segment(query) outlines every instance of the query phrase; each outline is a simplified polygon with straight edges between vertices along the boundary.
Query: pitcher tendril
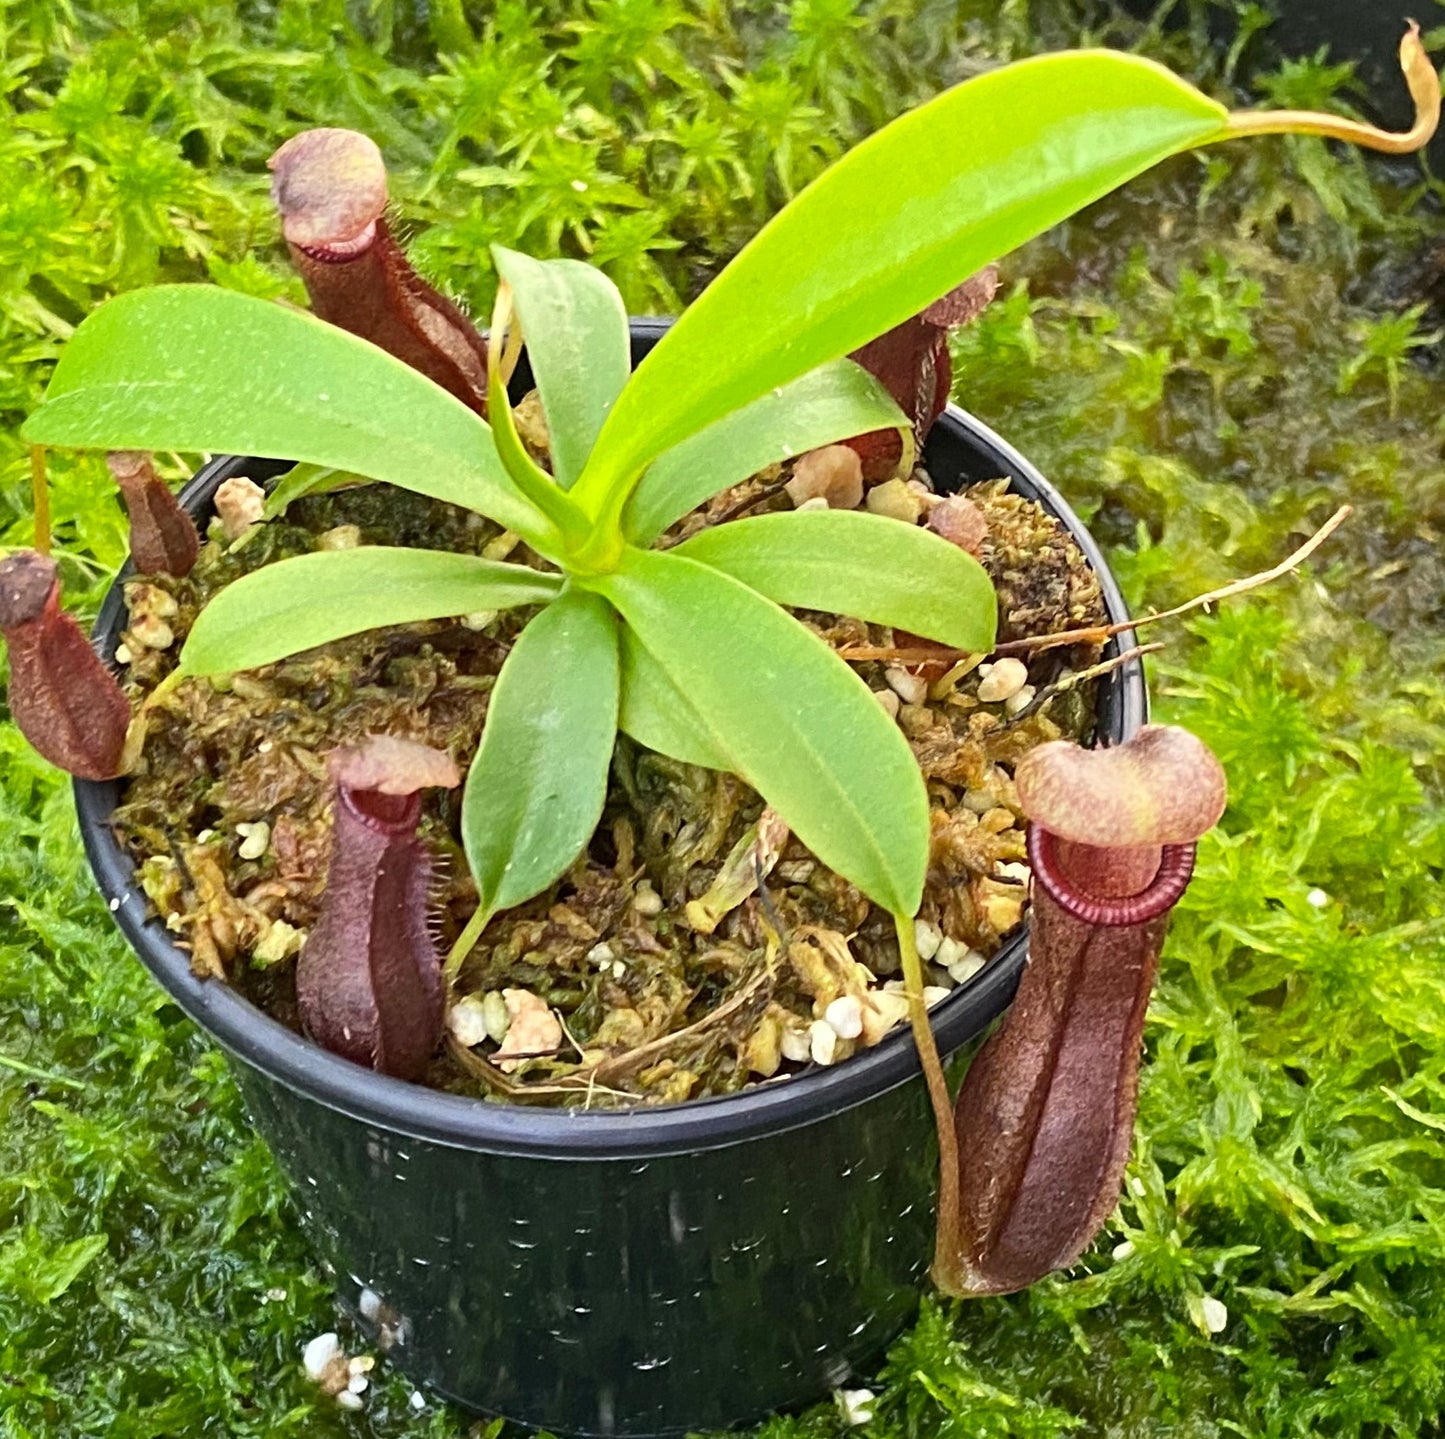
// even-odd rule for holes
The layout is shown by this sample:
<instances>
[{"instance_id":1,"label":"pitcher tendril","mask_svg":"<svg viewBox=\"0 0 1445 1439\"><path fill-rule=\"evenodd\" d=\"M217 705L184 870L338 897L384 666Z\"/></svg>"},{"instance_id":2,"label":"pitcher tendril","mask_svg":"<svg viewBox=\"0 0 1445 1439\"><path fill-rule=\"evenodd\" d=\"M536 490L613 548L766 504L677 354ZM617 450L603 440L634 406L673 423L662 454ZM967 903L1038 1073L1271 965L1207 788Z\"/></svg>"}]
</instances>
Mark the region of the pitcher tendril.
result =
<instances>
[{"instance_id":1,"label":"pitcher tendril","mask_svg":"<svg viewBox=\"0 0 1445 1439\"><path fill-rule=\"evenodd\" d=\"M1306 135L1339 140L1380 152L1396 155L1412 154L1430 141L1439 126L1442 100L1441 81L1421 41L1419 24L1411 20L1399 48L1399 62L1416 109L1415 121L1408 131L1395 133L1369 124L1319 112L1287 110L1233 112L1227 119L1225 139L1278 134Z\"/></svg>"},{"instance_id":2,"label":"pitcher tendril","mask_svg":"<svg viewBox=\"0 0 1445 1439\"><path fill-rule=\"evenodd\" d=\"M953 1117L953 1106L923 993L923 974L915 934L915 921L911 915L895 914L894 919L909 1007L909 1023L918 1052L935 1121L939 1151L939 1176L935 1228L935 1250L930 1272L935 1284L946 1292L955 1293L953 1256L959 1230L959 1186L960 1168L959 1145Z\"/></svg>"},{"instance_id":3,"label":"pitcher tendril","mask_svg":"<svg viewBox=\"0 0 1445 1439\"><path fill-rule=\"evenodd\" d=\"M48 557L51 551L51 530L49 492L45 452L45 447L33 444L29 450L29 464L31 480L34 539L34 549L39 555Z\"/></svg>"}]
</instances>

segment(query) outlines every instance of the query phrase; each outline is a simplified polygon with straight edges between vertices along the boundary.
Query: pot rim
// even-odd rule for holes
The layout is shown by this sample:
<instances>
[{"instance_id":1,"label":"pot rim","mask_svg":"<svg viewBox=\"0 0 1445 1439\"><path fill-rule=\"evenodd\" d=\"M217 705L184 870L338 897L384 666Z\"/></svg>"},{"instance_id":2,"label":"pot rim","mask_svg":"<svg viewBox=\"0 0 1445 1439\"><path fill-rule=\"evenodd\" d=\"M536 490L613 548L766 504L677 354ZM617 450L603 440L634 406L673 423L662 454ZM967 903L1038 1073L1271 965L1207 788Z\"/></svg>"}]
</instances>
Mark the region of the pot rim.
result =
<instances>
[{"instance_id":1,"label":"pot rim","mask_svg":"<svg viewBox=\"0 0 1445 1439\"><path fill-rule=\"evenodd\" d=\"M143 962L180 1008L230 1054L275 1082L366 1125L421 1141L474 1151L578 1161L641 1159L714 1149L812 1124L875 1097L921 1074L916 1049L907 1026L901 1026L876 1046L832 1067L817 1067L781 1082L766 1081L729 1095L697 1099L666 1106L600 1111L538 1107L455 1095L385 1076L334 1055L275 1020L225 983L197 978L161 921L149 914L147 900L108 821L119 797L120 781L74 781L74 794L84 848L111 914ZM955 427L997 464L997 473L1034 492L1068 529L1098 577L1106 611L1113 622L1129 620L1123 597L1095 541L1064 499L1028 460L972 415L950 404L938 423L943 430ZM1011 998L1027 955L1027 923L981 972L932 1009L932 1025L942 1055L952 1054L1002 1012ZM1136 659L1117 672L1121 741L1148 718L1143 665ZM244 457L220 456L203 466L187 486L182 499L208 498L222 480L255 465ZM105 596L93 633L107 659L118 642L126 566ZM663 326L633 323L634 337L653 338ZM1111 643L1118 653L1134 644L1133 631L1123 631Z\"/></svg>"}]
</instances>

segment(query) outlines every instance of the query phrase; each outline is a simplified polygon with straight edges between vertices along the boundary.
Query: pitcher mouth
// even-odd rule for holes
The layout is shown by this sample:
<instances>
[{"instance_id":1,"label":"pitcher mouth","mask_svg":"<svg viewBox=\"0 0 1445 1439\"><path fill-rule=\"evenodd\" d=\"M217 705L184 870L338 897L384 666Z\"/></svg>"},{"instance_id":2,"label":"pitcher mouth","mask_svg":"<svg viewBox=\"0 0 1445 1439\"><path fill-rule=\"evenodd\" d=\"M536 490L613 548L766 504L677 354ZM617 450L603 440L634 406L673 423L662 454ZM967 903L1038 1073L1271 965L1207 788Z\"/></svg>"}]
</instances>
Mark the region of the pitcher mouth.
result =
<instances>
[{"instance_id":1,"label":"pitcher mouth","mask_svg":"<svg viewBox=\"0 0 1445 1439\"><path fill-rule=\"evenodd\" d=\"M577 1160L634 1159L718 1148L816 1123L920 1076L911 1036L902 1028L845 1063L751 1086L739 1093L660 1106L596 1112L517 1106L455 1095L379 1075L333 1055L272 1019L226 984L196 978L187 955L150 913L130 860L110 830L110 816L119 798L119 782L75 782L81 836L97 882L120 928L152 973L182 1009L234 1057L275 1082L367 1125L443 1145L484 1152ZM1068 529L1097 575L1110 621L1128 621L1124 600L1095 542L1063 499L1026 459L968 413L949 405L930 442L934 469L963 471L965 479L1007 476L1020 493L1043 502ZM934 1027L941 1052L950 1055L981 1034L1011 999L1028 952L1026 928L1010 940L979 974L934 1009ZM1100 725L1113 739L1125 739L1148 718L1142 666L1137 660L1111 674L1100 694ZM287 463L221 456L204 466L181 494L185 505L200 510L224 479L243 473L260 480L289 469ZM102 605L94 636L109 657L123 625L123 598L118 580ZM665 321L633 322L633 338L648 348L666 329ZM1127 630L1110 642L1120 653L1135 643Z\"/></svg>"},{"instance_id":2,"label":"pitcher mouth","mask_svg":"<svg viewBox=\"0 0 1445 1439\"><path fill-rule=\"evenodd\" d=\"M298 244L297 248L309 258L320 263L342 263L352 260L369 249L377 236L376 222L372 222L355 236L347 240L334 242L325 246Z\"/></svg>"}]
</instances>

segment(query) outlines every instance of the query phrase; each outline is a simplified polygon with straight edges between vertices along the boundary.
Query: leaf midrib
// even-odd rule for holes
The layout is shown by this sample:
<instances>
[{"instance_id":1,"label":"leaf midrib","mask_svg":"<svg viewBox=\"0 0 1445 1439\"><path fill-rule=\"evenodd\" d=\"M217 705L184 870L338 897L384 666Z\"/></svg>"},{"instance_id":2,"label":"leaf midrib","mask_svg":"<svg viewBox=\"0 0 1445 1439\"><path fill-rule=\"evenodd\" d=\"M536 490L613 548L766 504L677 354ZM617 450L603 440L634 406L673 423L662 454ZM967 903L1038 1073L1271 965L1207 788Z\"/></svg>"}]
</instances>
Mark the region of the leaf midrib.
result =
<instances>
[{"instance_id":1,"label":"leaf midrib","mask_svg":"<svg viewBox=\"0 0 1445 1439\"><path fill-rule=\"evenodd\" d=\"M907 908L899 879L886 848L877 843L872 826L867 823L862 809L836 777L832 766L823 762L811 734L802 728L792 727L790 732L816 772L821 774L839 809L849 816L856 832L861 833L878 873L885 879L891 892L885 907ZM867 694L867 686L826 644L777 604L726 573L682 556L671 556L675 560L704 569L774 610L786 623L797 626L799 632ZM644 642L649 651L690 704L701 714L705 713L668 665ZM734 746L721 740L718 747L739 765L739 776L761 795L763 791L738 760ZM631 582L666 603L663 588L633 574L623 577L624 584ZM769 685L783 682L784 677L770 678ZM627 611L618 605L625 621Z\"/></svg>"}]
</instances>

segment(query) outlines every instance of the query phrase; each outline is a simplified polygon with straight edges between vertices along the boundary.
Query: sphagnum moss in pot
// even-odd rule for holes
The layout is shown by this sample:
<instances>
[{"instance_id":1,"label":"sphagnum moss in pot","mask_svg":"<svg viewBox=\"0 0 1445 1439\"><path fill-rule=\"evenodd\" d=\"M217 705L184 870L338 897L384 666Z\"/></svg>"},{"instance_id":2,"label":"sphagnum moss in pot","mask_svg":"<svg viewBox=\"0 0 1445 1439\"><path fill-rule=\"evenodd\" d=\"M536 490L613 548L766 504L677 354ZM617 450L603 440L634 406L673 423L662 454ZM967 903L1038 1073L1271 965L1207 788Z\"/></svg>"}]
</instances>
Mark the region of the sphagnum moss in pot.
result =
<instances>
[{"instance_id":1,"label":"sphagnum moss in pot","mask_svg":"<svg viewBox=\"0 0 1445 1439\"><path fill-rule=\"evenodd\" d=\"M1420 123L1404 138L1315 115L1230 114L1152 63L1103 51L1053 55L980 76L906 115L852 151L780 214L672 328L629 326L616 290L588 265L493 252L502 282L489 341L411 271L385 226L385 178L370 142L338 130L297 136L273 160L286 235L321 319L216 289L172 286L120 297L81 325L25 434L35 444L105 448L127 499L140 579L108 598L100 637L128 678L124 691L59 606L53 563L38 553L0 565L0 622L10 646L12 712L37 748L75 773L86 844L119 923L169 990L230 1052L254 1117L292 1174L307 1222L354 1308L410 1374L470 1406L571 1433L658 1434L740 1422L847 1381L906 1321L924 1271L955 1295L1013 1290L1078 1257L1114 1204L1127 1152L1144 1011L1167 912L1187 882L1193 841L1221 812L1224 781L1208 752L1183 731L1144 727L1138 667L1108 675L1094 717L1061 666L1122 613L1088 540L1021 459L958 413L927 435L948 391L946 328L986 301L994 259L1170 153L1238 135L1305 129L1401 150L1433 129L1440 88L1412 31L1401 50ZM286 457L209 465L185 497L212 535L205 545L148 462L158 448ZM940 1064L1003 1009L1023 961L1017 923L1031 872L1035 935L1017 1000L951 1100ZM507 395L524 338L533 396ZM1069 649L1048 648L1041 633L1084 626ZM1012 482L941 496L939 488L995 476ZM279 473L269 497L239 474Z\"/></svg>"}]
</instances>

